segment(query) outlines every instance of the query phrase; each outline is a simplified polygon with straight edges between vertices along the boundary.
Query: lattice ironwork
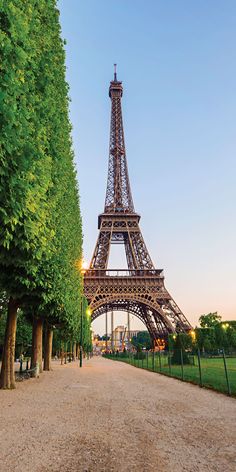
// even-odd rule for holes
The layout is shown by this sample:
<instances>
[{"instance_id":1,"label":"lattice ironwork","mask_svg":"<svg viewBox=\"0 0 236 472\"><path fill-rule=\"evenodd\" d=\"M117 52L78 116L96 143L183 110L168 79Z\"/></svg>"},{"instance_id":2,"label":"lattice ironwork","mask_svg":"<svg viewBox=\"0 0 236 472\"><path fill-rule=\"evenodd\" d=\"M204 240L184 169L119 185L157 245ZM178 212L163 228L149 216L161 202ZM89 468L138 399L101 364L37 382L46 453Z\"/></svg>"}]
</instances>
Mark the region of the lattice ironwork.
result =
<instances>
[{"instance_id":1,"label":"lattice ironwork","mask_svg":"<svg viewBox=\"0 0 236 472\"><path fill-rule=\"evenodd\" d=\"M110 84L109 93L111 100L111 113L110 136L108 175L107 188L105 202L105 213L124 212L134 212L134 208L129 179L126 157L124 133L123 126L121 102L123 91L122 82L117 80L117 75L115 70L114 79Z\"/></svg>"},{"instance_id":2,"label":"lattice ironwork","mask_svg":"<svg viewBox=\"0 0 236 472\"><path fill-rule=\"evenodd\" d=\"M111 114L110 148L107 187L104 212L99 216L98 221L99 234L89 269L86 273L84 279L84 285L85 293L93 313L92 320L104 313L115 310L127 311L134 314L145 323L154 343L157 339L168 335L168 333L191 330L191 326L165 287L163 271L155 268L147 249L139 226L140 216L135 213L128 174L122 117L121 100L123 92L122 82L118 81L115 69L114 80L110 83L109 94L112 103ZM128 271L112 271L108 269L108 264L110 248L113 243L120 243L124 244L127 261Z\"/></svg>"},{"instance_id":3,"label":"lattice ironwork","mask_svg":"<svg viewBox=\"0 0 236 472\"><path fill-rule=\"evenodd\" d=\"M135 214L117 214L116 212L113 214L109 214L105 213L99 216L99 229L100 229L97 242L90 266L90 268L97 269L106 269L108 265L109 253L111 243L119 242L124 244L127 260L128 267L131 269L155 269L142 236L139 226L139 215Z\"/></svg>"},{"instance_id":4,"label":"lattice ironwork","mask_svg":"<svg viewBox=\"0 0 236 472\"><path fill-rule=\"evenodd\" d=\"M117 309L124 311L130 311L137 315L146 325L153 339L165 336L169 333L189 330L191 327L187 320L164 286L164 277L161 270L98 270L91 269L87 271L85 279L85 294L88 299L93 312L92 319L96 319L100 314Z\"/></svg>"}]
</instances>

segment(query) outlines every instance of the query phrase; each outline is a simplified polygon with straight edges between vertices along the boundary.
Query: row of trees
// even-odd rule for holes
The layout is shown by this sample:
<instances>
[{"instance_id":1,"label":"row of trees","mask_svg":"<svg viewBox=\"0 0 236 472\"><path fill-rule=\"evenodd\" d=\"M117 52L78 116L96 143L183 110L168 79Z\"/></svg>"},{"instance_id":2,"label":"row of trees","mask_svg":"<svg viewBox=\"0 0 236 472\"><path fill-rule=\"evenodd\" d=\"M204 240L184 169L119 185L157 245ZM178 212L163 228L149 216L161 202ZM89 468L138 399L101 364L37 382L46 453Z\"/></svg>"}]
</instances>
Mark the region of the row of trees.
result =
<instances>
[{"instance_id":1,"label":"row of trees","mask_svg":"<svg viewBox=\"0 0 236 472\"><path fill-rule=\"evenodd\" d=\"M59 356L64 354L66 359L66 352L73 353L73 357L78 356L78 350L81 340L81 332L80 321L78 318L78 329L72 338L67 330L62 328L62 326L51 326L51 339L46 335L47 331L47 319L44 323L44 331L42 351L44 362L44 370L50 370L51 353L52 351L52 356ZM22 359L26 361L30 358L32 358L32 324L26 317L23 310L19 308L17 315L17 326L15 348L15 359ZM82 342L84 353L88 353L92 351L91 328L91 321L89 312L85 307L82 313L83 318L82 325ZM4 346L6 322L7 320L7 312L6 307L0 307L0 360L2 356ZM47 346L48 338L52 343L52 350L51 348L47 354Z\"/></svg>"},{"instance_id":2,"label":"row of trees","mask_svg":"<svg viewBox=\"0 0 236 472\"><path fill-rule=\"evenodd\" d=\"M187 335L183 333L176 336L170 336L170 347L173 348L193 349L198 349L202 352L218 352L223 349L227 350L236 350L236 322L234 321L223 322L221 316L216 312L214 313L210 313L206 315L202 315L199 319L200 327L197 327Z\"/></svg>"},{"instance_id":3,"label":"row of trees","mask_svg":"<svg viewBox=\"0 0 236 472\"><path fill-rule=\"evenodd\" d=\"M32 367L41 369L42 347L42 331L45 326L46 346L45 351L48 356L52 337L52 326L60 327L62 337L72 339L78 338L82 291L82 281L78 266L82 258L82 235L79 199L71 142L71 127L68 116L68 88L65 78L65 58L64 45L60 34L59 13L56 7L56 0L2 0L0 4L0 18L1 26L0 37L1 67L0 118L1 126L0 149L0 290L3 310L7 307L6 331L2 357L0 384L1 388L15 388L14 366L17 313L19 309L24 313L24 317L32 326Z\"/></svg>"},{"instance_id":4,"label":"row of trees","mask_svg":"<svg viewBox=\"0 0 236 472\"><path fill-rule=\"evenodd\" d=\"M183 333L176 335L170 335L168 341L170 349L199 349L203 352L217 351L223 348L227 350L230 349L236 350L236 321L228 321L223 322L221 316L216 312L200 316L199 321L200 327L197 327L187 334ZM148 350L151 349L152 345L151 339L149 333L146 331L140 331L136 336L132 338L132 345L139 351L144 348Z\"/></svg>"}]
</instances>

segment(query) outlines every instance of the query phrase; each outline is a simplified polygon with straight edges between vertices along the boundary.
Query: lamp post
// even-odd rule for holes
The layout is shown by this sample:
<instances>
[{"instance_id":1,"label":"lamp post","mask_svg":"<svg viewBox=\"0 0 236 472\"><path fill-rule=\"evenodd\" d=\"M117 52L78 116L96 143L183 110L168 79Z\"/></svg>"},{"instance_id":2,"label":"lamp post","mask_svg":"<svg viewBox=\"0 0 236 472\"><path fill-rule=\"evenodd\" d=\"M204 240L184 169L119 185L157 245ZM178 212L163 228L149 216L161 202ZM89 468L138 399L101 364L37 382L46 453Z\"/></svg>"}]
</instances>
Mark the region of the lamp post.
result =
<instances>
[{"instance_id":1,"label":"lamp post","mask_svg":"<svg viewBox=\"0 0 236 472\"><path fill-rule=\"evenodd\" d=\"M92 312L89 306L88 306L86 310L87 319L91 319L90 318L92 314ZM90 358L91 350L89 354L89 352L87 352L87 357L88 359ZM89 331L90 333L91 336L91 330ZM91 342L91 339L90 340Z\"/></svg>"},{"instance_id":2,"label":"lamp post","mask_svg":"<svg viewBox=\"0 0 236 472\"><path fill-rule=\"evenodd\" d=\"M81 297L81 315L80 332L80 367L82 367L83 348L82 346L83 342L83 294Z\"/></svg>"}]
</instances>

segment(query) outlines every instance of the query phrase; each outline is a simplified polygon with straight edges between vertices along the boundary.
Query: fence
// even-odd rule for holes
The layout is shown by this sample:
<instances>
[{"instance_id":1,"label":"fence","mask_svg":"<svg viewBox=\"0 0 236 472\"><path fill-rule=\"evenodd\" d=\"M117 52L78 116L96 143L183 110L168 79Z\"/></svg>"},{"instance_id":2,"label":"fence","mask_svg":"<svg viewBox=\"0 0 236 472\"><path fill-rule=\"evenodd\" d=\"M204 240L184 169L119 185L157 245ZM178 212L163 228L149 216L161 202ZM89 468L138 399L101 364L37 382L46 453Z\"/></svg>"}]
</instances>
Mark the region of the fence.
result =
<instances>
[{"instance_id":1,"label":"fence","mask_svg":"<svg viewBox=\"0 0 236 472\"><path fill-rule=\"evenodd\" d=\"M218 353L213 352L201 353L199 350L195 352L188 352L182 349L172 351L160 351L156 352L150 351L144 351L135 353L131 352L124 352L109 354L105 354L105 357L114 360L126 362L136 367L145 369L199 385L201 387L211 388L226 394L236 396L236 354L226 355L223 349L218 351Z\"/></svg>"}]
</instances>

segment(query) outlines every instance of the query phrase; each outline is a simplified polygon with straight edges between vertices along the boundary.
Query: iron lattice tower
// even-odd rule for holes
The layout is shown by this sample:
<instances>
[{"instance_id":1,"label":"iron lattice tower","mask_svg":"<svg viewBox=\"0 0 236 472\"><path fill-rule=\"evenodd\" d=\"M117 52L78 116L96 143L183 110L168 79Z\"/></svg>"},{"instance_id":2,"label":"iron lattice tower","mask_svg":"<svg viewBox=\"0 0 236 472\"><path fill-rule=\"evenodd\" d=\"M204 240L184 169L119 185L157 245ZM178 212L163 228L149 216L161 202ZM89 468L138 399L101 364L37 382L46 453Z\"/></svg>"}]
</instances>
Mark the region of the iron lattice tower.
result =
<instances>
[{"instance_id":1,"label":"iron lattice tower","mask_svg":"<svg viewBox=\"0 0 236 472\"><path fill-rule=\"evenodd\" d=\"M125 146L121 101L123 93L122 82L118 81L115 67L114 80L110 82L109 93L111 104L111 116L108 176L104 212L98 216L98 224L99 234L95 248L89 268L84 277L84 284L85 294L92 310L92 320L108 311L117 310L127 311L134 314L145 323L154 343L160 338L166 337L168 333L191 330L191 326L182 312L166 289L164 283L163 269L155 269L145 243L139 226L140 216L135 212L129 180ZM119 243L124 244L127 261L128 270L108 270L108 263L110 248L112 243Z\"/></svg>"}]
</instances>

